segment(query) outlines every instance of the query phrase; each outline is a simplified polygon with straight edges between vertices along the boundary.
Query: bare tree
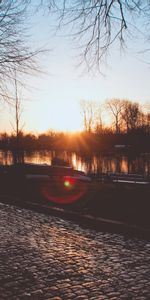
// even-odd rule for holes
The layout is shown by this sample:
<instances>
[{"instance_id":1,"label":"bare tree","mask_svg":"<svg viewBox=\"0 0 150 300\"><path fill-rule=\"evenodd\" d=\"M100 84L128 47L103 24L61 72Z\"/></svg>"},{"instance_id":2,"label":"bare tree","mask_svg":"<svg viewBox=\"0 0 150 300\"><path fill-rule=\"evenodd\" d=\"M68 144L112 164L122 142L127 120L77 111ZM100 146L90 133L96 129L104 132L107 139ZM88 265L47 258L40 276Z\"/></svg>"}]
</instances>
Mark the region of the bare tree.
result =
<instances>
[{"instance_id":1,"label":"bare tree","mask_svg":"<svg viewBox=\"0 0 150 300\"><path fill-rule=\"evenodd\" d=\"M47 5L50 10L59 14L59 23L58 28L69 28L73 39L76 39L80 48L82 57L86 63L89 69L93 69L95 66L101 69L101 64L105 59L108 53L111 49L111 46L115 44L122 47L126 45L128 38L133 39L135 32L139 34L140 33L142 37L149 39L150 9L150 0L79 0L75 1L65 0L44 0L39 3Z\"/></svg>"},{"instance_id":2,"label":"bare tree","mask_svg":"<svg viewBox=\"0 0 150 300\"><path fill-rule=\"evenodd\" d=\"M11 121L11 125L15 134L14 157L14 161L17 162L22 162L23 158L22 152L21 150L20 139L22 135L22 131L24 124L22 124L21 119L22 111L21 98L19 94L18 88L18 84L16 72L15 71L14 84L14 100L12 105L11 106L14 110L14 119L12 123Z\"/></svg>"},{"instance_id":3,"label":"bare tree","mask_svg":"<svg viewBox=\"0 0 150 300\"><path fill-rule=\"evenodd\" d=\"M95 124L96 122L95 127L95 132L97 133L101 133L103 129L103 124L104 126L103 121L103 113L104 105L102 104L98 104L96 105L95 118Z\"/></svg>"},{"instance_id":4,"label":"bare tree","mask_svg":"<svg viewBox=\"0 0 150 300\"><path fill-rule=\"evenodd\" d=\"M123 109L121 115L123 120L124 120L127 132L129 132L131 130L135 129L142 124L143 114L140 107L139 103L134 102L134 103L128 100L125 101L123 101Z\"/></svg>"},{"instance_id":5,"label":"bare tree","mask_svg":"<svg viewBox=\"0 0 150 300\"><path fill-rule=\"evenodd\" d=\"M81 100L80 103L82 111L83 116L83 120L84 126L85 131L90 133L93 129L94 128L95 116L95 105L96 105L94 101Z\"/></svg>"},{"instance_id":6,"label":"bare tree","mask_svg":"<svg viewBox=\"0 0 150 300\"><path fill-rule=\"evenodd\" d=\"M27 9L30 1L26 1L16 0L17 1L9 0L4 1L0 1L0 98L2 98L8 102L11 102L11 97L9 93L9 89L10 85L14 82L14 70L19 74L31 73L37 71L38 69L35 58L40 51L38 50L32 51L28 45L27 30L26 25L27 27Z\"/></svg>"},{"instance_id":7,"label":"bare tree","mask_svg":"<svg viewBox=\"0 0 150 300\"><path fill-rule=\"evenodd\" d=\"M101 65L114 44L123 47L126 43L129 37L133 39L134 31L137 30L144 35L145 40L149 40L150 0L78 0L74 1L68 0L37 0L36 2L32 0L8 0L4 1L0 1L0 82L1 80L0 92L1 96L7 95L4 83L12 78L14 66L20 73L35 69L35 63L34 58L38 51L31 51L26 42L26 36L25 31L27 23L28 10L33 6L39 9L43 7L44 9L57 14L58 20L57 25L58 23L57 29L65 28L65 32L72 36L73 40L76 40L81 56L81 61L85 61L89 70L97 67L101 70Z\"/></svg>"},{"instance_id":8,"label":"bare tree","mask_svg":"<svg viewBox=\"0 0 150 300\"><path fill-rule=\"evenodd\" d=\"M14 81L15 89L15 130L17 141L19 137L19 133L22 131L23 125L21 125L21 117L22 111L21 104L21 100L18 93L18 86L17 79L15 76L15 83Z\"/></svg>"},{"instance_id":9,"label":"bare tree","mask_svg":"<svg viewBox=\"0 0 150 300\"><path fill-rule=\"evenodd\" d=\"M115 132L118 134L120 131L120 126L122 113L123 105L123 101L119 99L115 98L113 99L107 100L105 106L106 104L106 108L110 113L114 121L115 128Z\"/></svg>"}]
</instances>

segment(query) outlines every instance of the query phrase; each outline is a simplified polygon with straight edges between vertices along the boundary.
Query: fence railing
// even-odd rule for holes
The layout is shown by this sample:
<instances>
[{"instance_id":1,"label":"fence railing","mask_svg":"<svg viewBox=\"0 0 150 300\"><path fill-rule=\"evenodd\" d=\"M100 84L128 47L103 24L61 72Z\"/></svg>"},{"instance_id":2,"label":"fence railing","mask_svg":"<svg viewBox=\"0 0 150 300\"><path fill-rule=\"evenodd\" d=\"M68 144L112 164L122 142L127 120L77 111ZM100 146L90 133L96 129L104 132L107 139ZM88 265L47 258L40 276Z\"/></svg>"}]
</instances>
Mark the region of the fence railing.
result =
<instances>
[{"instance_id":1,"label":"fence railing","mask_svg":"<svg viewBox=\"0 0 150 300\"><path fill-rule=\"evenodd\" d=\"M131 183L146 184L150 184L150 175L133 174L119 173L105 172L107 173L91 174L87 174L93 179L95 179L99 181L106 182L124 182Z\"/></svg>"}]
</instances>

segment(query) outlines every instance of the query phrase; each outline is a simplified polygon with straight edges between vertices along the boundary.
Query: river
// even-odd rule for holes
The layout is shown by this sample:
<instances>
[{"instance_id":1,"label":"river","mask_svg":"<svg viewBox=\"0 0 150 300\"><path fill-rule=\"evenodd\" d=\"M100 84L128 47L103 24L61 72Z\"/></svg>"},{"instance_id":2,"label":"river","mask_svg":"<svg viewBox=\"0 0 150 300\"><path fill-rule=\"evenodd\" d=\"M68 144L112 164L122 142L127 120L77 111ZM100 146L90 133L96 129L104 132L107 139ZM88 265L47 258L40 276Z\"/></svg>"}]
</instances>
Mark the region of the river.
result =
<instances>
[{"instance_id":1,"label":"river","mask_svg":"<svg viewBox=\"0 0 150 300\"><path fill-rule=\"evenodd\" d=\"M52 164L52 160L57 157L64 160L68 162L70 166L71 166L78 170L81 170L87 173L115 172L136 173L146 175L150 175L150 153L141 154L137 156L132 155L122 155L118 153L106 155L102 154L83 155L73 152L69 152L65 151L61 152L51 151L35 151L33 152L24 152L24 162L32 163L45 164ZM0 164L6 165L10 165L14 162L13 155L11 151L6 151L0 150Z\"/></svg>"}]
</instances>

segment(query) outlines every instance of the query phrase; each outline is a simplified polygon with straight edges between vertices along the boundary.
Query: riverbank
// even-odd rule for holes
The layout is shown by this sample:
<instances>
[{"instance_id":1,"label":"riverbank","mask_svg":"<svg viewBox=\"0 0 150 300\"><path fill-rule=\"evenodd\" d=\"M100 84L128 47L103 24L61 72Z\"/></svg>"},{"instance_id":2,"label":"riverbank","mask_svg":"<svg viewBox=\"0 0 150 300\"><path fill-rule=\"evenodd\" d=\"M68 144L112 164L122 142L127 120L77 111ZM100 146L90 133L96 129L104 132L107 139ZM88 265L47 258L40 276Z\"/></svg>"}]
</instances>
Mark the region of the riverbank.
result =
<instances>
[{"instance_id":1,"label":"riverbank","mask_svg":"<svg viewBox=\"0 0 150 300\"><path fill-rule=\"evenodd\" d=\"M53 203L50 200L47 196L52 192L57 195L59 191L55 188L47 183L43 182L39 183L39 180L37 183L31 182L29 185L13 181L13 179L8 182L1 179L1 184L0 195L7 195L10 197L17 197L21 205L26 201L32 203L38 203L38 205L55 206L63 207L75 211L93 216L95 218L99 217L121 222L134 226L138 226L143 228L150 229L150 220L149 216L150 206L150 184L139 184L112 182L102 182L93 180L87 184L87 189L84 195L82 195L81 199L71 205L64 205ZM73 195L74 191L68 191L69 195ZM64 192L64 197L68 196L67 195L67 191Z\"/></svg>"},{"instance_id":2,"label":"riverbank","mask_svg":"<svg viewBox=\"0 0 150 300\"><path fill-rule=\"evenodd\" d=\"M150 206L150 184L146 184L144 185L140 184L124 183L104 183L93 181L90 187L89 199L86 199L87 203L86 205L88 210L90 211L92 215L96 216L101 217L112 219L134 225L150 228L150 220L149 216Z\"/></svg>"}]
</instances>

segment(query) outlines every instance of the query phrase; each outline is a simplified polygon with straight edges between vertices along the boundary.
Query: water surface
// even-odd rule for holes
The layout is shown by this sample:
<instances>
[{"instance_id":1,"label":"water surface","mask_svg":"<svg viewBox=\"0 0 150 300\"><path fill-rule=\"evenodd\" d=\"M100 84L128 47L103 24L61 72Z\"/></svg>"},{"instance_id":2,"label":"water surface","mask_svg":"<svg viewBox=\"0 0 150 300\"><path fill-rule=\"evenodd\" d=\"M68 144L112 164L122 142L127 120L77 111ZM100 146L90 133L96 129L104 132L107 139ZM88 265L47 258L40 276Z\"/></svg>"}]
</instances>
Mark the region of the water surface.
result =
<instances>
[{"instance_id":1,"label":"water surface","mask_svg":"<svg viewBox=\"0 0 150 300\"><path fill-rule=\"evenodd\" d=\"M60 158L66 161L73 167L78 170L81 170L87 173L115 172L134 173L149 175L150 173L150 153L141 154L140 156L122 155L117 153L109 155L100 154L86 155L82 155L78 153L74 152L69 152L65 151L61 152L51 151L35 151L33 152L24 152L24 162L33 163L43 164L47 164L51 165L54 157ZM11 151L4 151L0 150L0 164L7 165L14 163L14 159L13 155Z\"/></svg>"}]
</instances>

